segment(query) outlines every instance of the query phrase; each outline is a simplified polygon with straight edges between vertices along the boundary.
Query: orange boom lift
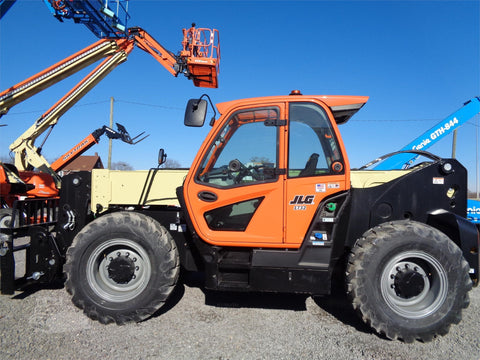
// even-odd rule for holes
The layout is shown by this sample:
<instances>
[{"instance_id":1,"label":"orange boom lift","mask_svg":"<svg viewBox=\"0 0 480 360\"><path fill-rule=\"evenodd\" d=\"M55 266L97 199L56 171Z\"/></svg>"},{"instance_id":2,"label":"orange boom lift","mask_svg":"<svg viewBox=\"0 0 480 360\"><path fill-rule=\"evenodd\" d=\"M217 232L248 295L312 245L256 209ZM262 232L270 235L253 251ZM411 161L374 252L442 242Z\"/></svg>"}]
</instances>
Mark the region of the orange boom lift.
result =
<instances>
[{"instance_id":1,"label":"orange boom lift","mask_svg":"<svg viewBox=\"0 0 480 360\"><path fill-rule=\"evenodd\" d=\"M136 46L150 54L176 78L181 73L193 81L195 86L201 87L214 88L218 87L218 79L220 55L220 50L218 30L214 30L192 26L189 30L183 29L184 37L179 55L175 55L166 49L147 32L139 27L127 29L127 37L102 39L25 80L7 89L0 93L0 116L5 115L12 107L90 65L102 60L98 65L48 110L34 122L32 126L28 129L10 145L10 150L15 154L15 166L22 178L22 171L35 168L49 176L39 175L48 183L50 176L58 189L60 185L60 178L56 172L59 168L51 166L41 154L41 147L36 147L35 142L39 136L56 125L60 118L64 114L116 67L127 60L127 56ZM9 177L5 176L1 186L6 186L6 182ZM2 195L2 206L6 205ZM76 152L77 157L87 148L80 152ZM52 196L51 192L46 196Z\"/></svg>"}]
</instances>

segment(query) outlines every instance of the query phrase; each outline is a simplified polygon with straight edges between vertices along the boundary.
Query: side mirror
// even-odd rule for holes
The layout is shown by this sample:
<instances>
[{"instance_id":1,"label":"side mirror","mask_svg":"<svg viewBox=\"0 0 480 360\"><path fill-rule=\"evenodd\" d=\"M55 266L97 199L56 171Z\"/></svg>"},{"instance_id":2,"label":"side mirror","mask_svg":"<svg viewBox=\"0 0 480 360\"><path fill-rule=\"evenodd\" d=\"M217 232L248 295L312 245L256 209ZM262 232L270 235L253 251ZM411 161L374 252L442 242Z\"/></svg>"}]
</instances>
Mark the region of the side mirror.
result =
<instances>
[{"instance_id":1,"label":"side mirror","mask_svg":"<svg viewBox=\"0 0 480 360\"><path fill-rule=\"evenodd\" d=\"M204 123L207 111L207 101L202 99L190 99L187 104L185 113L184 122L184 126L195 127L202 127Z\"/></svg>"},{"instance_id":2,"label":"side mirror","mask_svg":"<svg viewBox=\"0 0 480 360\"><path fill-rule=\"evenodd\" d=\"M165 162L167 158L167 154L165 154L164 150L162 147L159 151L158 156L158 166L160 166Z\"/></svg>"}]
</instances>

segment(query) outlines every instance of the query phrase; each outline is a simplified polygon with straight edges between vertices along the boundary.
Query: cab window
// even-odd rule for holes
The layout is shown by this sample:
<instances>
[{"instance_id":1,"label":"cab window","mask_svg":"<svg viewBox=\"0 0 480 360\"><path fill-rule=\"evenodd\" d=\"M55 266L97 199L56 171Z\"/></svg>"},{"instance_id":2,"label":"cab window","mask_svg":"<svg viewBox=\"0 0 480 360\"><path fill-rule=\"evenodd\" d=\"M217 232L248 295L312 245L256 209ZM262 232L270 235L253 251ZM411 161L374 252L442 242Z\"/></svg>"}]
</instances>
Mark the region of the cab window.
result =
<instances>
[{"instance_id":1,"label":"cab window","mask_svg":"<svg viewBox=\"0 0 480 360\"><path fill-rule=\"evenodd\" d=\"M197 181L218 187L242 186L275 179L275 169L278 163L278 131L276 126L266 126L264 121L268 123L279 119L279 109L275 107L237 111L231 116L212 144L207 155L203 160L196 179Z\"/></svg>"},{"instance_id":2,"label":"cab window","mask_svg":"<svg viewBox=\"0 0 480 360\"><path fill-rule=\"evenodd\" d=\"M339 174L343 173L343 161L338 143L326 113L319 105L311 103L291 103L289 109L289 139L288 162L288 177L302 177L332 174L332 173Z\"/></svg>"}]
</instances>

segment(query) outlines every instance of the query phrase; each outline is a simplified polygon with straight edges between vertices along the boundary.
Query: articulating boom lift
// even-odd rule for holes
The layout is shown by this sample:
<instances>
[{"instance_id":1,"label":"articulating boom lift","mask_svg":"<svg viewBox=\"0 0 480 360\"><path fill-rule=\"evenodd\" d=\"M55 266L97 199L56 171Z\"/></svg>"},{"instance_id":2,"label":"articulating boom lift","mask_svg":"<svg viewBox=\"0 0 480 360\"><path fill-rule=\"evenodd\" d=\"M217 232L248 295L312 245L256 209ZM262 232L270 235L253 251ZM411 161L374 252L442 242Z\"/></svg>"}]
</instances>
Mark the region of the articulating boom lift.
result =
<instances>
[{"instance_id":1,"label":"articulating boom lift","mask_svg":"<svg viewBox=\"0 0 480 360\"><path fill-rule=\"evenodd\" d=\"M128 38L102 39L31 77L19 83L0 93L0 116L6 114L10 108L50 86L92 64L104 58L102 62L47 111L26 131L15 141L10 146L10 150L15 153L15 166L20 170L25 170L30 166L52 175L58 187L61 180L34 144L36 139L48 129L53 127L62 115L67 111L90 90L118 65L127 60L127 56L136 45L143 50L149 53L174 76L182 73L194 82L194 86L214 88L218 87L218 79L220 54L217 30L198 28L193 27L184 31L183 48L179 55L175 55L167 50L143 29L137 27L128 30Z\"/></svg>"}]
</instances>

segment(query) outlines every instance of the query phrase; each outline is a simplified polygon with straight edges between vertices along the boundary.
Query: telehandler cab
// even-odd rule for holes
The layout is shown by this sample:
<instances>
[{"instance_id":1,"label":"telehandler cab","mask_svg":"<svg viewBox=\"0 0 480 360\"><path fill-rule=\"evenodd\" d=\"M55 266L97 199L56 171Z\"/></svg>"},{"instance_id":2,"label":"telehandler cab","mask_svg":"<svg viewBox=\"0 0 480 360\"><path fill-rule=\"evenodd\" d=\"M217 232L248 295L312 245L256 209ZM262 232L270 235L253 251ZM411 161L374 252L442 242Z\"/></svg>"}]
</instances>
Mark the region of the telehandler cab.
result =
<instances>
[{"instance_id":1,"label":"telehandler cab","mask_svg":"<svg viewBox=\"0 0 480 360\"><path fill-rule=\"evenodd\" d=\"M10 295L21 284L14 275L14 252L22 248L16 245L17 238L28 235L27 264L23 282L47 282L66 273L66 287L74 303L90 317L102 323L140 321L155 313L169 297L179 278L180 270L204 272L206 289L234 291L262 291L330 295L333 283L344 282L353 306L372 328L392 339L428 341L448 332L450 325L460 321L463 308L468 307L471 287L479 282L479 229L465 219L467 202L467 171L456 159L441 159L431 153L416 151L429 160L409 169L385 171L351 170L338 126L348 121L369 99L361 96L308 96L294 90L290 95L247 99L217 104L221 117L210 121L212 128L188 171L156 169L126 172L98 170L67 175L62 180L59 203L16 201L11 227L1 229L1 291ZM185 126L200 126L204 123L208 103L203 98L188 101L185 117ZM166 158L161 151L160 163Z\"/></svg>"}]
</instances>

